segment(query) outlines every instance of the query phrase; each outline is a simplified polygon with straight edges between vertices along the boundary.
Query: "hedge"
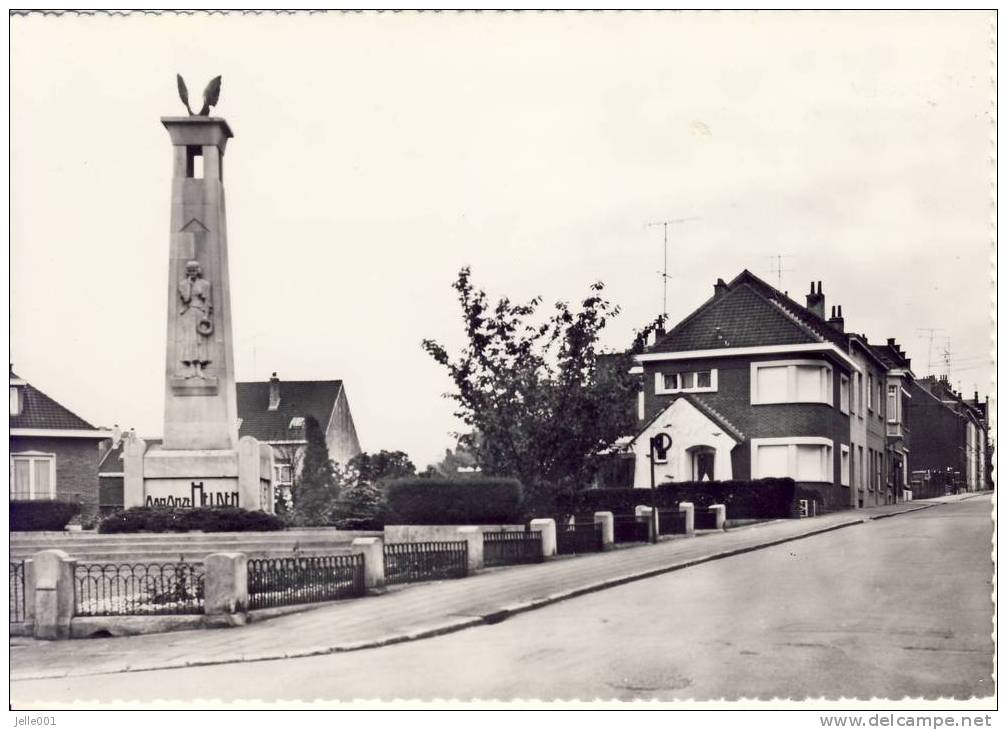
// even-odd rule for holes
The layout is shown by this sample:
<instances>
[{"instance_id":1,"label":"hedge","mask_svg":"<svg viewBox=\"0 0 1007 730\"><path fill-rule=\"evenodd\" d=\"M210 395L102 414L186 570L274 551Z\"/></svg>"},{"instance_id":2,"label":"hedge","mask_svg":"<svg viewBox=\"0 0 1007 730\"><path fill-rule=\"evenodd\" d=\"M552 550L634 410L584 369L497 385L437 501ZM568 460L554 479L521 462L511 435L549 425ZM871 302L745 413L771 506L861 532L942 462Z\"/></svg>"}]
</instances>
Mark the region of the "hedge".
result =
<instances>
[{"instance_id":1,"label":"hedge","mask_svg":"<svg viewBox=\"0 0 1007 730\"><path fill-rule=\"evenodd\" d=\"M388 509L384 524L429 525L461 525L517 523L522 521L522 486L518 480L505 478L480 477L463 479L405 478L391 481L385 486Z\"/></svg>"},{"instance_id":2,"label":"hedge","mask_svg":"<svg viewBox=\"0 0 1007 730\"><path fill-rule=\"evenodd\" d=\"M598 511L610 511L616 514L632 514L636 505L655 505L660 509L676 509L678 502L692 502L698 511L712 504L725 504L728 519L790 518L795 505L796 489L794 481L788 478L768 478L750 481L671 482L660 485L656 490L627 488L615 489L588 489L561 500L558 511L564 514L580 514Z\"/></svg>"},{"instance_id":3,"label":"hedge","mask_svg":"<svg viewBox=\"0 0 1007 730\"><path fill-rule=\"evenodd\" d=\"M76 514L80 514L81 508L79 503L54 500L12 500L9 504L9 531L62 531Z\"/></svg>"},{"instance_id":4,"label":"hedge","mask_svg":"<svg viewBox=\"0 0 1007 730\"><path fill-rule=\"evenodd\" d=\"M246 510L234 507L220 507L189 509L162 507L135 507L111 515L102 520L98 527L99 533L174 532L203 531L208 532L278 531L284 528L283 521L277 516L264 512Z\"/></svg>"}]
</instances>

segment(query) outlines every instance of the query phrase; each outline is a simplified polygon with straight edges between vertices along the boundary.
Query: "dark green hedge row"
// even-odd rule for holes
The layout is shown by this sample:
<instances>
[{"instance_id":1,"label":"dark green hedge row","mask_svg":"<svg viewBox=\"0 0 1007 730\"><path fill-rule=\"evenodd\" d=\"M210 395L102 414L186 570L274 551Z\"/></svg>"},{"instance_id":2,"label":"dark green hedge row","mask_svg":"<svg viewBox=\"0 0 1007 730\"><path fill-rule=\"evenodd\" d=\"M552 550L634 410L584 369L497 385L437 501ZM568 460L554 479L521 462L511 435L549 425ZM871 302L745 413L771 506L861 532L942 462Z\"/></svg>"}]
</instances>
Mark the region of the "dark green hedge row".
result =
<instances>
[{"instance_id":1,"label":"dark green hedge row","mask_svg":"<svg viewBox=\"0 0 1007 730\"><path fill-rule=\"evenodd\" d=\"M390 481L386 487L387 511L384 524L413 524L446 525L518 523L522 521L522 488L520 482L514 479L486 477L464 479L406 478Z\"/></svg>"},{"instance_id":2,"label":"dark green hedge row","mask_svg":"<svg viewBox=\"0 0 1007 730\"><path fill-rule=\"evenodd\" d=\"M660 509L675 509L679 502L692 502L698 511L712 504L726 505L728 519L788 518L792 516L795 504L796 488L794 481L788 478L768 478L750 481L730 481L678 482L662 484L656 490L624 488L620 489L589 489L562 500L558 511L567 514L579 514L597 511L610 511L616 514L632 514L636 505L655 505Z\"/></svg>"},{"instance_id":3,"label":"dark green hedge row","mask_svg":"<svg viewBox=\"0 0 1007 730\"><path fill-rule=\"evenodd\" d=\"M79 503L54 500L12 500L9 504L9 531L62 531L74 516L81 512L81 507Z\"/></svg>"},{"instance_id":4,"label":"dark green hedge row","mask_svg":"<svg viewBox=\"0 0 1007 730\"><path fill-rule=\"evenodd\" d=\"M269 513L232 507L222 507L187 509L163 507L135 507L108 516L99 524L98 531L102 533L165 532L185 532L192 531L217 532L271 531L282 530L285 526L281 519Z\"/></svg>"}]
</instances>

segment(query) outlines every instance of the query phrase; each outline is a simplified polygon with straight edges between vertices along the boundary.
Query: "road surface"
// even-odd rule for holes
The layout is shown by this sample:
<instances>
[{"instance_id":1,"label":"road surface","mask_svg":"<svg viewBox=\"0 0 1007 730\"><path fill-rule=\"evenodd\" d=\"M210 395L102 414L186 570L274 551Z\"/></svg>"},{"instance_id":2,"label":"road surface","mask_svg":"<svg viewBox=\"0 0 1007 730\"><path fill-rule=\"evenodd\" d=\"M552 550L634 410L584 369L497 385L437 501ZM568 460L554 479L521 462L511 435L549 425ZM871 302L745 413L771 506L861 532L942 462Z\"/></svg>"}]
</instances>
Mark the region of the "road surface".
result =
<instances>
[{"instance_id":1,"label":"road surface","mask_svg":"<svg viewBox=\"0 0 1007 730\"><path fill-rule=\"evenodd\" d=\"M12 704L124 700L134 701L394 699L671 699L983 697L992 696L992 582L990 498L982 497L881 520L702 565L573 599L498 623L432 639L364 651L299 659L11 683Z\"/></svg>"}]
</instances>

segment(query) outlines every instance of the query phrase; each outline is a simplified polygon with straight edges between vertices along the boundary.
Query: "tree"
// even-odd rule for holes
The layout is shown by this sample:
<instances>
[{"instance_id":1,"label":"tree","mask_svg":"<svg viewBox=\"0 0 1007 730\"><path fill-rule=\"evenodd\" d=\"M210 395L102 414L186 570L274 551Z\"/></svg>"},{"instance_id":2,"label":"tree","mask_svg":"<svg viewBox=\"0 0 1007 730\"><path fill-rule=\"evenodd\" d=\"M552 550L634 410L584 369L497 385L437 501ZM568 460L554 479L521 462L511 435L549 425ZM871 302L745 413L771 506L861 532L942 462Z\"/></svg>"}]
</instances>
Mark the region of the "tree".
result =
<instances>
[{"instance_id":1,"label":"tree","mask_svg":"<svg viewBox=\"0 0 1007 730\"><path fill-rule=\"evenodd\" d=\"M330 459L323 431L315 418L309 416L305 418L304 432L306 444L304 449L299 480L293 492L293 515L297 523L319 525L330 524L338 493L334 466Z\"/></svg>"},{"instance_id":2,"label":"tree","mask_svg":"<svg viewBox=\"0 0 1007 730\"><path fill-rule=\"evenodd\" d=\"M599 334L620 309L602 297L603 283L595 282L578 309L559 301L544 322L537 319L541 296L519 305L504 297L491 306L484 291L474 288L468 267L461 270L453 286L460 301L467 343L453 360L442 345L427 338L421 346L448 371L455 389L446 395L456 402L456 415L480 437L466 441L485 475L514 476L522 481L533 505L550 508L556 496L583 488L590 482L600 457L618 438L631 433L636 424L632 408L640 384L629 372L634 354L642 349L650 332L663 325L663 317L637 333L633 345L625 352L600 356Z\"/></svg>"},{"instance_id":3,"label":"tree","mask_svg":"<svg viewBox=\"0 0 1007 730\"><path fill-rule=\"evenodd\" d=\"M383 450L373 455L363 452L350 459L346 466L336 468L336 479L339 486L339 496L334 509L334 518L337 526L348 529L375 529L379 527L384 514L383 485L391 479L415 475L415 466L404 452Z\"/></svg>"},{"instance_id":4,"label":"tree","mask_svg":"<svg viewBox=\"0 0 1007 730\"><path fill-rule=\"evenodd\" d=\"M348 462L348 466L355 468L359 473L360 480L372 483L380 483L397 478L416 475L415 466L404 451L381 451L373 455L363 452L355 456Z\"/></svg>"}]
</instances>

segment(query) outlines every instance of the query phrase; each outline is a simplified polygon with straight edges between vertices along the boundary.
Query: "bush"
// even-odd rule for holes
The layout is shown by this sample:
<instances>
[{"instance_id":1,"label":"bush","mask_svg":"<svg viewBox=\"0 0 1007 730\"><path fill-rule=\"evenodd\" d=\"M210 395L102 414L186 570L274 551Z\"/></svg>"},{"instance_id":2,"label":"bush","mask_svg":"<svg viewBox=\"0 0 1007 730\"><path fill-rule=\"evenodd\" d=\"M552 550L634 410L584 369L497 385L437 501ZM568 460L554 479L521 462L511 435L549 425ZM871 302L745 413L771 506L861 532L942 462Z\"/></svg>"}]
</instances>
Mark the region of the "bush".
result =
<instances>
[{"instance_id":1,"label":"bush","mask_svg":"<svg viewBox=\"0 0 1007 730\"><path fill-rule=\"evenodd\" d=\"M98 528L99 533L170 532L185 532L197 530L207 532L273 531L284 529L284 522L276 516L265 512L246 510L234 507L221 507L190 509L163 507L134 507L104 518Z\"/></svg>"},{"instance_id":2,"label":"bush","mask_svg":"<svg viewBox=\"0 0 1007 730\"><path fill-rule=\"evenodd\" d=\"M10 531L62 531L75 515L80 513L81 507L78 503L54 500L10 500L9 521Z\"/></svg>"},{"instance_id":3,"label":"bush","mask_svg":"<svg viewBox=\"0 0 1007 730\"><path fill-rule=\"evenodd\" d=\"M560 500L558 512L565 515L610 511L616 514L632 514L636 505L655 505L660 509L676 509L678 502L692 502L699 511L713 504L726 505L728 519L788 518L792 516L797 489L793 480L788 478L768 478L750 481L671 482L660 485L656 490L627 488L617 489L587 489Z\"/></svg>"},{"instance_id":4,"label":"bush","mask_svg":"<svg viewBox=\"0 0 1007 730\"><path fill-rule=\"evenodd\" d=\"M463 525L517 523L523 521L521 504L522 492L521 483L514 479L485 477L460 479L456 478L417 478L395 479L386 485L387 512L384 524Z\"/></svg>"}]
</instances>

